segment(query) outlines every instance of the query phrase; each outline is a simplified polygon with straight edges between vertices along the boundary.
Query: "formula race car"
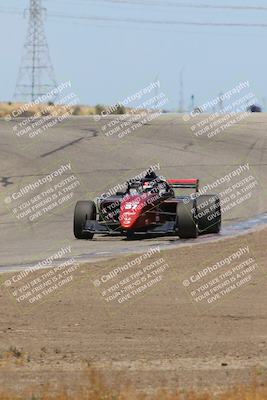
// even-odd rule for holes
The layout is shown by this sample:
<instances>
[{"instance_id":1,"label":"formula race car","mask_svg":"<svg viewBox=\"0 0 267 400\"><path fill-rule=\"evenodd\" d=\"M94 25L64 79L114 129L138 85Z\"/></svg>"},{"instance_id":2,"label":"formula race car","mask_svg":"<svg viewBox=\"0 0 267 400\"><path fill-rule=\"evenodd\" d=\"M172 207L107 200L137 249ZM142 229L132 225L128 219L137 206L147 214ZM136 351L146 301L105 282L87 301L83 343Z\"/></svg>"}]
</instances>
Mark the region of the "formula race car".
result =
<instances>
[{"instance_id":1,"label":"formula race car","mask_svg":"<svg viewBox=\"0 0 267 400\"><path fill-rule=\"evenodd\" d=\"M197 238L199 234L214 233L219 233L221 226L221 217L220 200L217 195L199 195L199 179L175 179L165 180L156 176L154 172L149 172L140 180L128 182L124 192L118 192L114 195L103 195L95 201L78 201L75 206L74 217L74 236L78 239L92 239L95 234L113 234L117 233L131 238L139 233L156 234L174 234L184 239L189 238ZM178 189L191 189L191 193L183 196L176 194Z\"/></svg>"}]
</instances>

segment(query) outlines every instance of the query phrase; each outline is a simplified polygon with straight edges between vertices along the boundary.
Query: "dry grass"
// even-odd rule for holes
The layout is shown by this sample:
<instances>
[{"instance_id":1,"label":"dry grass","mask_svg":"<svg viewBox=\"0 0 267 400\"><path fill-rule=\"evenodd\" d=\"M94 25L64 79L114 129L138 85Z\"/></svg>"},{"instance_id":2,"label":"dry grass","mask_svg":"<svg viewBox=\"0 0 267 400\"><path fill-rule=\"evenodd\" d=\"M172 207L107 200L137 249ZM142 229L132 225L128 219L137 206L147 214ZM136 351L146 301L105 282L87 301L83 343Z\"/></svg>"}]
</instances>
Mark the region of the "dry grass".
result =
<instances>
[{"instance_id":1,"label":"dry grass","mask_svg":"<svg viewBox=\"0 0 267 400\"><path fill-rule=\"evenodd\" d=\"M12 364L18 366L23 366L30 362L30 358L29 355L22 350L14 346L10 346L10 348L6 351L0 353L0 368L7 367L5 366L10 365ZM1 369L0 370L1 373Z\"/></svg>"},{"instance_id":2,"label":"dry grass","mask_svg":"<svg viewBox=\"0 0 267 400\"><path fill-rule=\"evenodd\" d=\"M179 391L181 390L171 391L162 389L153 394L147 394L136 391L129 383L117 384L114 390L114 383L112 387L108 385L100 373L92 369L86 372L88 384L80 388L79 392L73 393L70 389L62 388L55 391L48 384L41 391L33 389L29 389L24 393L19 395L10 393L0 393L0 400L267 400L267 385L259 384L256 381L248 386L240 385L223 392L215 393L210 390L199 393L195 391Z\"/></svg>"},{"instance_id":3,"label":"dry grass","mask_svg":"<svg viewBox=\"0 0 267 400\"><path fill-rule=\"evenodd\" d=\"M8 103L0 102L0 118L4 118L10 115L15 111L15 112L19 111L19 116L29 118L27 117L32 117L49 116L55 114L58 116L64 115L67 112L72 115L79 116L97 115L101 114L101 111L105 110L107 106L101 105L92 106L78 105L69 106L67 105L57 105L41 104L32 106L26 111L20 112L27 103L14 103L10 102ZM144 111L142 108L138 110L127 108L122 108L117 114L122 114L130 112L132 114L138 113ZM116 112L113 113L116 114Z\"/></svg>"},{"instance_id":4,"label":"dry grass","mask_svg":"<svg viewBox=\"0 0 267 400\"><path fill-rule=\"evenodd\" d=\"M21 117L45 116L51 115L54 113L59 116L64 115L68 110L70 114L77 115L93 115L97 113L95 107L84 106L80 105L76 105L68 107L68 106L42 104L39 105L31 106L28 110L21 113L20 114ZM3 118L9 115L13 112L22 109L25 104L19 103L0 103L0 118Z\"/></svg>"}]
</instances>

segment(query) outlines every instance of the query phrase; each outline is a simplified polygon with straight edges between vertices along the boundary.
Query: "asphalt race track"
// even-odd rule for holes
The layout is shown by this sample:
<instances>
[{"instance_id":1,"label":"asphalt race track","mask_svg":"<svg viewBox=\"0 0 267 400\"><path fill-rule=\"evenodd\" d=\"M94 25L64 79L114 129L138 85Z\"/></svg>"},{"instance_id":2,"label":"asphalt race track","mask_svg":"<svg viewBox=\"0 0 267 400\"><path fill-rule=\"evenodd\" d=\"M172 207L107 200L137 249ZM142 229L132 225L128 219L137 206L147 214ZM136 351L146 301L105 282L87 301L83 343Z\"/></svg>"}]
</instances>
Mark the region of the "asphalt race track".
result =
<instances>
[{"instance_id":1,"label":"asphalt race track","mask_svg":"<svg viewBox=\"0 0 267 400\"><path fill-rule=\"evenodd\" d=\"M10 121L0 120L0 221L1 225L0 256L2 270L9 270L15 267L34 263L47 257L65 245L71 246L72 254L85 259L99 258L127 252L137 252L159 243L164 246L179 245L184 242L175 237L146 238L131 241L119 236L95 236L94 241L78 241L73 236L72 230L74 205L76 201L95 197L145 170L152 165L157 165L161 168L156 172L168 178L199 178L201 185L212 184L243 165L244 171L227 182L220 183L217 189L211 192L221 192L234 183L252 175L256 183L247 199L227 211L223 216L223 223L226 228L240 221L245 221L266 212L267 188L267 151L266 128L267 116L263 114L253 114L211 138L204 134L197 136L191 129L193 125L208 117L203 115L185 123L180 115L166 114L152 122L136 129L119 139L115 134L109 136L105 135L105 124L116 117L102 118L97 122L91 117L73 117L58 124L33 138L27 137L26 133L19 137L15 134L22 128L18 126L22 119ZM20 189L46 176L60 167L70 163L71 170L66 171L58 178L57 182L72 176L79 182L68 199L41 217L31 221L26 217L19 217L15 209L26 200L26 195L11 203L7 200L13 193L22 193ZM49 188L50 183L32 190L31 194L38 202L38 195ZM227 230L222 233L227 235ZM196 242L203 240L199 238Z\"/></svg>"}]
</instances>

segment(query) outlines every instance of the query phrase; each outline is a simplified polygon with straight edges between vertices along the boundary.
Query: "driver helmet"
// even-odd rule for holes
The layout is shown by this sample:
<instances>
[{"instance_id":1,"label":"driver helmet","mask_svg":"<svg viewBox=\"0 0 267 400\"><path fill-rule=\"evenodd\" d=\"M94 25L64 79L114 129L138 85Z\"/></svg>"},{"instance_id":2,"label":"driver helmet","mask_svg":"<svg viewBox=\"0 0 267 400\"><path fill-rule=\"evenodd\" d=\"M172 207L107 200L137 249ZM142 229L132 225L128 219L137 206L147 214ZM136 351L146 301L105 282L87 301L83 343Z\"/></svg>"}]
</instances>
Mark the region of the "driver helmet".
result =
<instances>
[{"instance_id":1,"label":"driver helmet","mask_svg":"<svg viewBox=\"0 0 267 400\"><path fill-rule=\"evenodd\" d=\"M146 192L152 189L154 186L152 181L145 181L143 184L143 190Z\"/></svg>"}]
</instances>

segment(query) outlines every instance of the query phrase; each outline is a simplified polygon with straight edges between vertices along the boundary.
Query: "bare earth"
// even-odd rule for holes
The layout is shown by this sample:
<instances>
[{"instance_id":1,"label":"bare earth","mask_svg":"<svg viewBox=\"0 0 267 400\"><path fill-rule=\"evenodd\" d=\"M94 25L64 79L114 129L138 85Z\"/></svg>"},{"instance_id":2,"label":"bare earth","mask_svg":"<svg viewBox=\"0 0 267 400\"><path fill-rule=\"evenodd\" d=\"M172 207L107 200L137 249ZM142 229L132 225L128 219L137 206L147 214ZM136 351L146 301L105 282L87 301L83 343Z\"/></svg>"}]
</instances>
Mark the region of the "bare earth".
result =
<instances>
[{"instance_id":1,"label":"bare earth","mask_svg":"<svg viewBox=\"0 0 267 400\"><path fill-rule=\"evenodd\" d=\"M163 257L167 266L162 274L162 280L130 299L120 304L116 300L107 302L101 293L101 288L96 288L92 283L117 267L126 265L129 260L136 259L137 255L93 264L83 264L73 273L73 281L60 290L48 295L43 303L18 305L10 293L17 288L15 284L8 290L1 284L0 333L0 390L20 390L30 386L42 387L49 382L52 387L63 384L74 389L86 383L85 371L89 364L102 371L111 382L118 373L123 381L130 379L140 389L151 390L161 386L187 388L202 388L211 387L218 389L235 383L248 382L255 376L259 379L266 379L267 363L267 325L266 254L267 228L233 239L224 239L217 242L180 248L155 254L140 265L144 267ZM214 278L252 256L258 266L251 274L251 280L212 303L202 300L197 303L190 292L202 285L191 284L187 289L182 283L191 276L195 276L200 271L246 247L250 253L211 274L209 279ZM137 265L121 275L120 279L136 272L141 268ZM9 278L11 274L2 274L2 282ZM119 281L112 278L109 287ZM37 278L43 270L34 273Z\"/></svg>"}]
</instances>

